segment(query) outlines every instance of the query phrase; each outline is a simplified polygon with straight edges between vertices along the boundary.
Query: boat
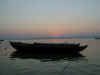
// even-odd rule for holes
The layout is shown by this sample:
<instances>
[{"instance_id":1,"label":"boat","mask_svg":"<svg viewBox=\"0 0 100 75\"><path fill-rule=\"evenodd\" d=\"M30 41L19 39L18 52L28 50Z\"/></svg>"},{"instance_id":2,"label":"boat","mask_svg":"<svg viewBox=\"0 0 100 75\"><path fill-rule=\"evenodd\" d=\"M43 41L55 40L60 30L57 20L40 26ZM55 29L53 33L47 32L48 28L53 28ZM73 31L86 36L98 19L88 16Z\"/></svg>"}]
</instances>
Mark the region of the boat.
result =
<instances>
[{"instance_id":1,"label":"boat","mask_svg":"<svg viewBox=\"0 0 100 75\"><path fill-rule=\"evenodd\" d=\"M63 43L65 44L61 43L33 43L33 44L18 42L13 42L11 41L10 43L14 49L18 50L16 51L25 52L29 52L40 53L38 52L43 53L79 53L79 52L84 50L84 49L88 47L88 45L80 45L80 43L76 44L70 43Z\"/></svg>"}]
</instances>

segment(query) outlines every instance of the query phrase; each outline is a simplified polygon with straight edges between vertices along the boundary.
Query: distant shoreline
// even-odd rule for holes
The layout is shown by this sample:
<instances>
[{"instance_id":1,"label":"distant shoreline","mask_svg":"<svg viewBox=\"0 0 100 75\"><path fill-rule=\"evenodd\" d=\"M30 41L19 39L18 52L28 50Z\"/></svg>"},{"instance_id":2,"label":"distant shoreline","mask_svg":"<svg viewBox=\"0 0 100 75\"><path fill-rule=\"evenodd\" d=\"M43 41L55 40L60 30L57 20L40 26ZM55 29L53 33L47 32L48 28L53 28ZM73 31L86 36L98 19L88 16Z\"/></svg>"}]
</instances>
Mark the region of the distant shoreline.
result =
<instances>
[{"instance_id":1,"label":"distant shoreline","mask_svg":"<svg viewBox=\"0 0 100 75\"><path fill-rule=\"evenodd\" d=\"M94 38L8 38L6 39L0 39L3 40L43 40L56 39L96 39Z\"/></svg>"}]
</instances>

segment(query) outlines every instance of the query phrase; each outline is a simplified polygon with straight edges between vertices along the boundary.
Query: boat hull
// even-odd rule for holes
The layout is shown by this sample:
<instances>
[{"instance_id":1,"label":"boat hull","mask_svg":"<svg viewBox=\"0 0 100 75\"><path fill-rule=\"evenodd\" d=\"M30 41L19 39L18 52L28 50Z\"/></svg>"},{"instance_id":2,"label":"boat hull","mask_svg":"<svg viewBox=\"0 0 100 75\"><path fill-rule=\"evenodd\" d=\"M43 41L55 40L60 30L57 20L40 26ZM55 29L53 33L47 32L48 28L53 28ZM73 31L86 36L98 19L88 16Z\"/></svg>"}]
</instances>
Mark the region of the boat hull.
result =
<instances>
[{"instance_id":1,"label":"boat hull","mask_svg":"<svg viewBox=\"0 0 100 75\"><path fill-rule=\"evenodd\" d=\"M78 53L88 47L86 46L88 45L80 46L80 44L31 44L16 42L10 42L10 43L12 46L14 48L18 51L22 52L26 52L30 53L28 52L39 53L72 53L70 54L74 53Z\"/></svg>"}]
</instances>

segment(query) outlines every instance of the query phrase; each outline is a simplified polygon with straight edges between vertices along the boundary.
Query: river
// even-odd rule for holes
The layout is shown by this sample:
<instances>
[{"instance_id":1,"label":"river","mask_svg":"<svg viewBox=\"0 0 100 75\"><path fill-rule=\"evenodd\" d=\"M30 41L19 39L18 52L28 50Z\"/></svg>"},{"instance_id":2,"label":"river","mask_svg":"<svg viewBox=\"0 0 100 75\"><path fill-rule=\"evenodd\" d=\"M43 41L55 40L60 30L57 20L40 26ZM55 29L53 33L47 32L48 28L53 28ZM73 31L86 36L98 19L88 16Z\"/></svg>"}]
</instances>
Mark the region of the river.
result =
<instances>
[{"instance_id":1,"label":"river","mask_svg":"<svg viewBox=\"0 0 100 75\"><path fill-rule=\"evenodd\" d=\"M7 40L0 42L0 75L100 75L100 40L90 39L47 39L43 40L44 39L40 40L11 40L13 41L17 41L29 43L38 42L56 43L64 43L68 42L75 43L87 44L88 46L89 47L80 53L82 55L75 57L77 56L70 57L64 56L60 57L56 56L52 58L52 56L44 57L43 55L43 57L38 55L38 59L37 57L26 57L28 56L20 57L18 56L14 58L12 58L12 55L16 50L10 45L9 40Z\"/></svg>"}]
</instances>

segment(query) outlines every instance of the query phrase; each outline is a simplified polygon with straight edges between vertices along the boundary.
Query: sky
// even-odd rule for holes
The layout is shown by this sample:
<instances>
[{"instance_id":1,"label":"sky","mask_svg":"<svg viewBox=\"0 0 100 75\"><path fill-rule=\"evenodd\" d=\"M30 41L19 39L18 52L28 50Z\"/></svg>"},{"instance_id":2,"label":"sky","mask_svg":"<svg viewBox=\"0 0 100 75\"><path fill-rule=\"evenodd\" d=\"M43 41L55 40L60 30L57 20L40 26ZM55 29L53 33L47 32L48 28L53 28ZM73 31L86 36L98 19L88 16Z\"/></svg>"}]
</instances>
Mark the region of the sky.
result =
<instances>
[{"instance_id":1,"label":"sky","mask_svg":"<svg viewBox=\"0 0 100 75\"><path fill-rule=\"evenodd\" d=\"M54 36L52 37L60 36L64 36L68 34L82 34L87 33L85 34L96 33L100 33L100 0L0 0L0 37L5 38L10 37L14 38L15 37L19 38L32 37L43 37Z\"/></svg>"}]
</instances>

